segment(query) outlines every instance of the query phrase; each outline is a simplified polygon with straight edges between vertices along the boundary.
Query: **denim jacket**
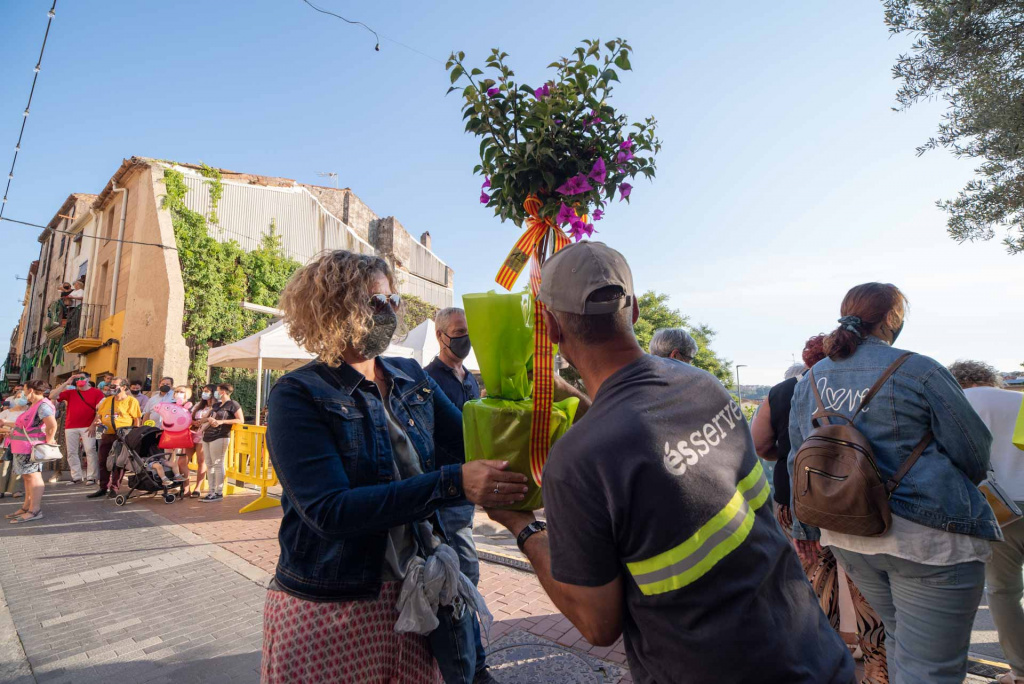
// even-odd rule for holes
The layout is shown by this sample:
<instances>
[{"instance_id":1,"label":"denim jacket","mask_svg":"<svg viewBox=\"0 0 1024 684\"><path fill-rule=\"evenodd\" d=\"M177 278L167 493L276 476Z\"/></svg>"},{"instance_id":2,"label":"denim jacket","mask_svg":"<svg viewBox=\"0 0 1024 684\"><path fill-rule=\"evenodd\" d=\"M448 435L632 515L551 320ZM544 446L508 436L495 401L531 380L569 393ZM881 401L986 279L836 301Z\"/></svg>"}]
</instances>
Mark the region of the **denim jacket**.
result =
<instances>
[{"instance_id":1,"label":"denim jacket","mask_svg":"<svg viewBox=\"0 0 1024 684\"><path fill-rule=\"evenodd\" d=\"M1002 539L994 514L976 485L985 479L989 466L992 436L948 370L929 357L913 355L897 370L856 419L855 427L870 441L882 479L890 478L930 429L935 436L888 501L893 514L928 527L990 540ZM870 335L850 358L836 361L827 358L814 365L813 372L826 409L852 417L864 395L889 365L904 352ZM795 453L812 430L811 417L817 408L808 373L798 383L793 397L790 424L791 451L787 462L792 482ZM801 524L794 517L794 536L799 539L819 539L819 529Z\"/></svg>"},{"instance_id":2,"label":"denim jacket","mask_svg":"<svg viewBox=\"0 0 1024 684\"><path fill-rule=\"evenodd\" d=\"M283 489L283 517L279 533L281 552L275 575L279 585L293 595L316 601L336 601L377 597L379 593L387 533L390 528L428 518L441 504L462 497L461 460L464 452L461 414L413 359L377 359L390 388L388 399L394 417L403 425L420 458L424 474L394 482L392 449L387 427L385 409L376 385L346 363L334 368L316 360L284 376L274 386L268 402L268 444L272 462Z\"/></svg>"}]
</instances>

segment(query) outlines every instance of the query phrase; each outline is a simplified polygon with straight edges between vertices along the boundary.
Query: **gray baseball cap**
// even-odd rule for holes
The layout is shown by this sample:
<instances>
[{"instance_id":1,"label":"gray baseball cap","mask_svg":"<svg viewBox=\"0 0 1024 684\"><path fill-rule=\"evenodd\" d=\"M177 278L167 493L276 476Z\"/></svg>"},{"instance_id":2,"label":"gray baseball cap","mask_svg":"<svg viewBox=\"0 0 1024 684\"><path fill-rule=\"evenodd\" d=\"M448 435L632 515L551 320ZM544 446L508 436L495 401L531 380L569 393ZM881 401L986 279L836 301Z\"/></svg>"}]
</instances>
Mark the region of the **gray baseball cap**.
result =
<instances>
[{"instance_id":1,"label":"gray baseball cap","mask_svg":"<svg viewBox=\"0 0 1024 684\"><path fill-rule=\"evenodd\" d=\"M544 262L541 273L541 284L538 299L551 310L566 313L585 315L613 313L633 304L633 284L631 272L623 255L601 242L583 241L564 248ZM626 296L611 301L601 302L586 301L594 292L609 286L621 287Z\"/></svg>"}]
</instances>

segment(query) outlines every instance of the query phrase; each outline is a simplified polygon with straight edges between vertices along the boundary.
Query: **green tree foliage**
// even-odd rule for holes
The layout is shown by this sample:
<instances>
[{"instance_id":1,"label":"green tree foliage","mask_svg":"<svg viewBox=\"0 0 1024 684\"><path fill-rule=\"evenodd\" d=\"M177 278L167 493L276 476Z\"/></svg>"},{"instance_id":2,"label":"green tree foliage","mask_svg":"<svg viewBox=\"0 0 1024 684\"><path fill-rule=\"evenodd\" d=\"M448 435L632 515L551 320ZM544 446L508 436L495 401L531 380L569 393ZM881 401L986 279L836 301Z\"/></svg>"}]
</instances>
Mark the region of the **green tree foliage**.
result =
<instances>
[{"instance_id":1,"label":"green tree foliage","mask_svg":"<svg viewBox=\"0 0 1024 684\"><path fill-rule=\"evenodd\" d=\"M403 294L402 297L403 302L404 326L407 332L412 330L426 320L434 318L439 309L438 307L432 305L413 295Z\"/></svg>"},{"instance_id":2,"label":"green tree foliage","mask_svg":"<svg viewBox=\"0 0 1024 684\"><path fill-rule=\"evenodd\" d=\"M638 298L640 313L633 330L643 350L648 353L651 338L658 328L684 327L698 344L698 352L692 364L714 375L727 387L731 388L733 384L731 362L721 358L711 349L711 343L717 332L705 324L693 325L688 317L668 306L669 294L648 291ZM566 381L580 389L584 389L578 373L570 367L559 372Z\"/></svg>"},{"instance_id":3,"label":"green tree foliage","mask_svg":"<svg viewBox=\"0 0 1024 684\"><path fill-rule=\"evenodd\" d=\"M982 159L974 177L955 199L937 202L949 215L948 232L957 242L992 239L996 226L1008 230L1004 242L1010 253L1024 252L1024 0L883 0L885 21L893 35L908 34L916 38L909 53L901 55L893 68L894 77L902 81L897 94L898 109L905 109L918 102L941 97L949 104L936 135L918 149L919 154L938 147L947 148L959 157Z\"/></svg>"},{"instance_id":4,"label":"green tree foliage","mask_svg":"<svg viewBox=\"0 0 1024 684\"><path fill-rule=\"evenodd\" d=\"M208 351L210 347L232 342L265 328L271 318L267 315L245 311L239 306L242 301L276 307L280 292L300 264L284 254L280 238L272 223L259 248L246 253L235 241L219 242L208 234L206 217L185 207L184 199L188 190L181 172L166 168L164 175L166 192L162 204L171 214L184 286L184 314L182 331L190 350L189 380L197 385L205 380ZM213 193L219 183L219 172L211 181L211 198L219 198L220 193ZM214 202L211 217L216 209Z\"/></svg>"},{"instance_id":5,"label":"green tree foliage","mask_svg":"<svg viewBox=\"0 0 1024 684\"><path fill-rule=\"evenodd\" d=\"M684 327L698 344L698 352L693 362L694 366L703 369L716 376L727 387L733 387L731 363L719 357L711 348L711 343L716 334L715 330L704 324L692 324L689 317L668 306L669 295L648 290L638 298L640 313L639 318L634 328L638 341L645 352L649 350L650 341L655 331L660 328Z\"/></svg>"}]
</instances>

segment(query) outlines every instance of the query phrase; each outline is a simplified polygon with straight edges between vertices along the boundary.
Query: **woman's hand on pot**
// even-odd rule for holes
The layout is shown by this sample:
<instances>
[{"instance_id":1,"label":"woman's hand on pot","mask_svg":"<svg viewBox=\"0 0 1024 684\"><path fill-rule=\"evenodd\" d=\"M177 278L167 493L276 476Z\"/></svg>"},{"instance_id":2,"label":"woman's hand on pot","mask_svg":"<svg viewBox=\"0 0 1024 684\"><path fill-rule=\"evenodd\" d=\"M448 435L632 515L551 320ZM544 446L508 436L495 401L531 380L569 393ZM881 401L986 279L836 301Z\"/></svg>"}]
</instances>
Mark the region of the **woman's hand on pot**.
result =
<instances>
[{"instance_id":1,"label":"woman's hand on pot","mask_svg":"<svg viewBox=\"0 0 1024 684\"><path fill-rule=\"evenodd\" d=\"M527 478L523 474L507 471L508 463L500 460L476 460L462 464L462 481L464 494L469 501L484 507L497 507L515 504L525 499Z\"/></svg>"}]
</instances>

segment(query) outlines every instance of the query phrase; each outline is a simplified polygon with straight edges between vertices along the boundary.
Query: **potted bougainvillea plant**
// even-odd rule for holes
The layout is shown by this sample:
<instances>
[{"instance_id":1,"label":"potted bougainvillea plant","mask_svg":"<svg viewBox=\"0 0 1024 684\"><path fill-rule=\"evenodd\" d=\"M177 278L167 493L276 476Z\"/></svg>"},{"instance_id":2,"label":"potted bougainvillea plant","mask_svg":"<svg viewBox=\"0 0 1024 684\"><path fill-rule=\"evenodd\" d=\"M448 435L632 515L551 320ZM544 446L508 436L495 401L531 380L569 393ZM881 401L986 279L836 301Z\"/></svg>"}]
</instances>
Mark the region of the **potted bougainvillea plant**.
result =
<instances>
[{"instance_id":1,"label":"potted bougainvillea plant","mask_svg":"<svg viewBox=\"0 0 1024 684\"><path fill-rule=\"evenodd\" d=\"M530 290L534 296L489 293L463 296L468 324L489 397L465 403L463 410L466 459L502 458L511 470L527 475L530 491L518 508L532 510L542 506L540 486L550 444L566 431L575 418L576 398L553 403L553 347L547 335L542 302L536 300L544 259L571 243L592 235L609 202L629 201L636 176L654 177L656 153L661 149L653 116L634 123L608 103L620 72L630 71L631 46L623 39L609 41L585 40L571 54L549 65L555 76L536 85L519 81L506 62L507 54L495 48L480 69L466 66L464 52L453 53L447 63L452 92L462 88L465 129L480 138L480 162L473 170L484 177L479 202L493 209L496 216L525 227L497 274L496 282L510 291L528 260L531 264ZM513 341L533 337L532 351Z\"/></svg>"},{"instance_id":2,"label":"potted bougainvillea plant","mask_svg":"<svg viewBox=\"0 0 1024 684\"><path fill-rule=\"evenodd\" d=\"M633 123L608 102L621 72L630 71L631 46L622 38L604 42L586 39L572 54L548 65L555 76L535 86L518 80L514 71L506 64L507 53L493 48L482 69L467 67L464 52L453 53L447 63L453 92L462 87L464 129L480 138L480 162L473 171L484 176L479 202L493 208L495 215L520 225L533 214L523 205L528 198L537 197L536 217L555 224L577 241L594 233L594 222L602 219L607 202L629 200L633 181L639 174L651 179L655 174L655 155L661 148L653 116Z\"/></svg>"}]
</instances>

